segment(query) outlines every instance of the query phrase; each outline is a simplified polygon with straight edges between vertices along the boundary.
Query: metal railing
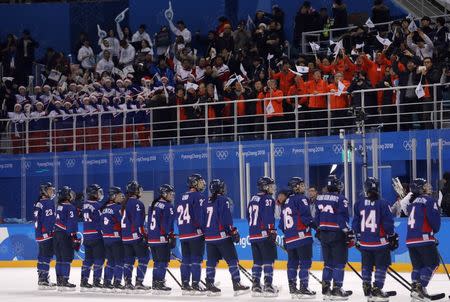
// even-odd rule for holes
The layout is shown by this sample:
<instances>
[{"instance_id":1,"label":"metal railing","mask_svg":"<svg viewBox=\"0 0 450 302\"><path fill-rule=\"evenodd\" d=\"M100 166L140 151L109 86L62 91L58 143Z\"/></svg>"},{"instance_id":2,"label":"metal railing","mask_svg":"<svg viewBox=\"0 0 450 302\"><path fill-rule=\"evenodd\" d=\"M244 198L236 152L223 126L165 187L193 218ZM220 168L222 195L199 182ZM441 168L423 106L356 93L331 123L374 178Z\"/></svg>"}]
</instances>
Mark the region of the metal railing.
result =
<instances>
[{"instance_id":1,"label":"metal railing","mask_svg":"<svg viewBox=\"0 0 450 302\"><path fill-rule=\"evenodd\" d=\"M417 86L372 89L353 91L352 95L360 98L361 103L351 107L331 109L332 98L337 96L333 93L325 93L221 102L210 102L197 105L181 105L169 107L158 107L121 111L66 115L57 117L25 118L20 122L4 119L0 121L8 124L6 140L0 142L3 152L19 154L25 153L96 150L161 145L176 145L190 143L202 143L259 139L296 137L338 134L341 128L348 133L362 131L366 128L384 128L384 131L395 131L413 129L438 129L446 127L446 123L450 121L450 100L443 100L443 88L450 83L423 85L431 96L412 103L399 102L381 106L369 104L369 100L373 101L377 93L386 92L393 92L397 94L406 89L415 89ZM293 110L279 115L267 113L267 108L270 101L291 104ZM321 98L326 104L326 108L306 108L301 105L309 98ZM254 106L258 113L254 114L242 114L242 106ZM189 110L191 119L183 119Z\"/></svg>"},{"instance_id":2,"label":"metal railing","mask_svg":"<svg viewBox=\"0 0 450 302\"><path fill-rule=\"evenodd\" d=\"M312 37L317 40L314 42L321 42L326 43L328 46L329 40L333 41L336 36L332 33L339 32L346 32L346 31L358 28L358 26L354 25L350 26L341 28L332 28L306 32L302 32L301 46L302 48L302 54L313 54L312 52L308 52L309 46L308 42L312 42L307 37ZM397 21L401 21L403 19L393 20L388 22L378 23L374 24L375 27L382 26L388 26L388 31L391 31L391 26L393 22ZM443 17L447 20L450 16L450 14L444 14L442 15L430 16L430 19L434 20L439 17ZM326 32L329 32L329 37L327 40L321 41L320 40L321 35ZM414 20L419 22L421 18L416 17ZM365 24L361 26L368 27Z\"/></svg>"}]
</instances>

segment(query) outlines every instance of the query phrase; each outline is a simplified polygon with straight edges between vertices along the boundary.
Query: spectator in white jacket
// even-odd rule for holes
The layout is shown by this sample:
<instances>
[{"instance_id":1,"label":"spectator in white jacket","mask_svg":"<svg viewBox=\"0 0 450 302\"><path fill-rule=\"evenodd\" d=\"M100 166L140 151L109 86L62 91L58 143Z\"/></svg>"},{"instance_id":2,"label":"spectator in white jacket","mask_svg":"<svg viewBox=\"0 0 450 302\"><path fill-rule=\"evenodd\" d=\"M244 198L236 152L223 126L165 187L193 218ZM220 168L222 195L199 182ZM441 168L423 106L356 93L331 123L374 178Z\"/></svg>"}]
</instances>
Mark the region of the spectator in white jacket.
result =
<instances>
[{"instance_id":1,"label":"spectator in white jacket","mask_svg":"<svg viewBox=\"0 0 450 302\"><path fill-rule=\"evenodd\" d=\"M151 39L149 35L146 31L146 27L145 24L141 24L139 27L138 31L135 32L132 37L132 42L139 42L146 39L152 49L153 47L153 45Z\"/></svg>"},{"instance_id":2,"label":"spectator in white jacket","mask_svg":"<svg viewBox=\"0 0 450 302\"><path fill-rule=\"evenodd\" d=\"M95 64L95 58L93 50L90 46L90 44L88 40L83 41L83 46L79 49L77 58L80 63L81 61L81 64L82 68L87 69L93 69Z\"/></svg>"},{"instance_id":3,"label":"spectator in white jacket","mask_svg":"<svg viewBox=\"0 0 450 302\"><path fill-rule=\"evenodd\" d=\"M112 49L111 56L114 57L118 58L119 56L120 48L120 44L119 40L115 37L115 34L113 29L110 29L108 32L108 37L105 39L108 41L111 48Z\"/></svg>"},{"instance_id":4,"label":"spectator in white jacket","mask_svg":"<svg viewBox=\"0 0 450 302\"><path fill-rule=\"evenodd\" d=\"M422 60L427 57L433 58L433 53L434 47L433 43L431 40L422 30L418 29L417 31L419 35L420 39L415 44L413 41L413 32L408 35L407 38L407 44L410 49L413 50L414 54Z\"/></svg>"},{"instance_id":5,"label":"spectator in white jacket","mask_svg":"<svg viewBox=\"0 0 450 302\"><path fill-rule=\"evenodd\" d=\"M180 20L180 21L177 22L177 26L175 28L175 26L171 20L169 20L169 25L172 32L177 36L182 36L186 44L190 43L192 38L191 33L187 28L184 22Z\"/></svg>"},{"instance_id":6,"label":"spectator in white jacket","mask_svg":"<svg viewBox=\"0 0 450 302\"><path fill-rule=\"evenodd\" d=\"M119 65L122 69L124 67L132 64L134 60L135 56L135 48L125 40L121 40L121 49L119 59Z\"/></svg>"},{"instance_id":7,"label":"spectator in white jacket","mask_svg":"<svg viewBox=\"0 0 450 302\"><path fill-rule=\"evenodd\" d=\"M96 68L96 72L101 75L105 72L111 73L114 67L114 63L111 57L111 55L109 51L108 50L104 50L103 53L103 58L97 63Z\"/></svg>"}]
</instances>

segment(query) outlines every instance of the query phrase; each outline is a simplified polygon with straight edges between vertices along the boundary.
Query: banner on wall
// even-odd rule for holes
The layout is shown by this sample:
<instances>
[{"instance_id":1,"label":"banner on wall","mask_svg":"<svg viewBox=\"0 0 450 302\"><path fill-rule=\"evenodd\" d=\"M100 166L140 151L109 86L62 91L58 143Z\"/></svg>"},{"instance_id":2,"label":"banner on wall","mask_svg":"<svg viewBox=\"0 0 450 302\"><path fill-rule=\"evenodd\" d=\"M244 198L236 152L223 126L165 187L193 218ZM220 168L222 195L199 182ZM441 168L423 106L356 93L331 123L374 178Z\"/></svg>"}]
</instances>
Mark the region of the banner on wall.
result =
<instances>
[{"instance_id":1,"label":"banner on wall","mask_svg":"<svg viewBox=\"0 0 450 302\"><path fill-rule=\"evenodd\" d=\"M34 229L32 224L18 224L16 225L0 225L0 261L33 260L37 260L37 244L34 239ZM249 241L248 232L248 225L247 220L235 219L234 224L239 230L241 237L240 242L236 245L238 256L240 260L252 260L251 246ZM407 218L404 219L396 219L395 224L396 230L400 237L400 247L392 253L392 260L396 263L410 263L408 251L405 244L406 236ZM445 234L442 232L436 236L440 241L439 250L445 262L450 264L450 242L444 239ZM319 242L315 238L313 246L313 261L322 261L322 256ZM349 262L357 262L361 261L360 254L356 248L352 248L349 252ZM443 218L441 229L445 230L450 228L450 218ZM287 254L278 247L278 260L287 260ZM82 246L79 252L75 253L75 259L84 259L84 248ZM181 247L179 241L174 251L175 255L181 255ZM82 224L80 223L78 236L82 236ZM282 237L278 235L277 241L282 243Z\"/></svg>"}]
</instances>

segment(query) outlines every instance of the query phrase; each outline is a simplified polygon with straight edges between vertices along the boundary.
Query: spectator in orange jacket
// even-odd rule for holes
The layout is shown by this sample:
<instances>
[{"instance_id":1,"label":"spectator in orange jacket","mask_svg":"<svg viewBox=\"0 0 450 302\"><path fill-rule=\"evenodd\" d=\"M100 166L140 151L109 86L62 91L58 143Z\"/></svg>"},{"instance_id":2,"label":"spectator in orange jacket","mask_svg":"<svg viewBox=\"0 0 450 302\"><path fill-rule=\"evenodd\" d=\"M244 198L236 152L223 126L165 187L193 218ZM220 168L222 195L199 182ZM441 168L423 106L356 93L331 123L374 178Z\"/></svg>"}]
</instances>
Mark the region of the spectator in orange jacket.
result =
<instances>
[{"instance_id":1,"label":"spectator in orange jacket","mask_svg":"<svg viewBox=\"0 0 450 302\"><path fill-rule=\"evenodd\" d=\"M334 77L334 82L328 85L329 92L334 93L330 95L330 104L332 121L331 124L333 130L337 130L337 127L342 126L347 124L345 118L347 115L349 105L348 96L346 92L350 84L348 81L344 80L344 76L342 72L337 72Z\"/></svg>"},{"instance_id":2,"label":"spectator in orange jacket","mask_svg":"<svg viewBox=\"0 0 450 302\"><path fill-rule=\"evenodd\" d=\"M279 87L280 89L283 93L283 95L288 95L290 87L294 84L294 80L296 76L288 69L290 69L290 65L288 61L284 61L280 72L276 73L275 73L271 70L270 69L271 76L274 80L275 79L279 81Z\"/></svg>"},{"instance_id":3,"label":"spectator in orange jacket","mask_svg":"<svg viewBox=\"0 0 450 302\"><path fill-rule=\"evenodd\" d=\"M283 117L284 113L283 108L283 92L277 88L277 84L276 80L269 80L267 83L267 87L264 92L261 92L258 96L259 99L264 99L264 107L268 125L268 131L275 137L280 137L280 130L284 129L283 121L284 121Z\"/></svg>"},{"instance_id":4,"label":"spectator in orange jacket","mask_svg":"<svg viewBox=\"0 0 450 302\"><path fill-rule=\"evenodd\" d=\"M392 64L390 62L385 56L383 52L377 52L375 56L375 61L369 60L364 54L362 57L363 59L364 69L367 73L370 81L373 87L375 87L379 81L380 82L384 77L385 73L385 69L388 65Z\"/></svg>"},{"instance_id":5,"label":"spectator in orange jacket","mask_svg":"<svg viewBox=\"0 0 450 302\"><path fill-rule=\"evenodd\" d=\"M308 113L310 128L323 128L327 126L326 120L327 118L327 96L308 96L308 103L309 113ZM306 82L305 85L305 89L307 94L322 94L328 92L328 86L326 81L322 79L322 75L320 70L316 69L313 73L313 79ZM324 131L313 131L320 133Z\"/></svg>"}]
</instances>

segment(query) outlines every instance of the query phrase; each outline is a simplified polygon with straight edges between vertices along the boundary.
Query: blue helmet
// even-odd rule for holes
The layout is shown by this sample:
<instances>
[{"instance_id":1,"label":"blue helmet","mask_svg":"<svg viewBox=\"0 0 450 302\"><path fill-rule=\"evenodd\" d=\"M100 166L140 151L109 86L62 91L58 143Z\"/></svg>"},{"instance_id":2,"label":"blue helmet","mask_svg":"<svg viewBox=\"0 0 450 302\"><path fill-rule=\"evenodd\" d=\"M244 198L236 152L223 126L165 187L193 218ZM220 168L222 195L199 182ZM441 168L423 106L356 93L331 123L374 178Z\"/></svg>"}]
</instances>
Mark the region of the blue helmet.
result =
<instances>
[{"instance_id":1,"label":"blue helmet","mask_svg":"<svg viewBox=\"0 0 450 302\"><path fill-rule=\"evenodd\" d=\"M175 191L173 186L168 184L164 184L160 186L158 192L160 197L166 200L167 201L173 201L174 197Z\"/></svg>"},{"instance_id":2,"label":"blue helmet","mask_svg":"<svg viewBox=\"0 0 450 302\"><path fill-rule=\"evenodd\" d=\"M366 192L366 193L373 192L378 193L379 191L379 182L377 178L373 177L368 177L364 183L364 188Z\"/></svg>"},{"instance_id":3,"label":"blue helmet","mask_svg":"<svg viewBox=\"0 0 450 302\"><path fill-rule=\"evenodd\" d=\"M427 182L425 179L421 178L415 178L410 185L410 191L415 195L420 195L424 194L425 190L425 188L424 188L427 183Z\"/></svg>"},{"instance_id":4,"label":"blue helmet","mask_svg":"<svg viewBox=\"0 0 450 302\"><path fill-rule=\"evenodd\" d=\"M266 176L263 176L259 178L257 182L257 186L259 191L262 192L268 193L268 192L270 185L274 185L275 184L274 180L270 177Z\"/></svg>"},{"instance_id":5,"label":"blue helmet","mask_svg":"<svg viewBox=\"0 0 450 302\"><path fill-rule=\"evenodd\" d=\"M141 197L143 189L142 186L136 181L135 180L128 182L128 184L126 186L126 192L128 196L137 196L138 198Z\"/></svg>"},{"instance_id":6,"label":"blue helmet","mask_svg":"<svg viewBox=\"0 0 450 302\"><path fill-rule=\"evenodd\" d=\"M91 184L93 185L89 185L86 189L86 192L87 198L91 200L100 201L103 199L104 195L103 190L100 186L96 184Z\"/></svg>"},{"instance_id":7,"label":"blue helmet","mask_svg":"<svg viewBox=\"0 0 450 302\"><path fill-rule=\"evenodd\" d=\"M329 175L327 179L327 188L328 192L340 192L342 189L342 182L335 176L337 175L331 174L333 175Z\"/></svg>"},{"instance_id":8,"label":"blue helmet","mask_svg":"<svg viewBox=\"0 0 450 302\"><path fill-rule=\"evenodd\" d=\"M71 188L68 186L63 186L63 187L59 189L57 196L58 196L58 202L68 201L71 202L73 201L75 197L74 195L75 195Z\"/></svg>"},{"instance_id":9,"label":"blue helmet","mask_svg":"<svg viewBox=\"0 0 450 302\"><path fill-rule=\"evenodd\" d=\"M40 185L40 196L46 197L52 199L55 197L55 188L51 182L46 182ZM49 189L53 189L53 193L50 195L49 196L48 191Z\"/></svg>"},{"instance_id":10,"label":"blue helmet","mask_svg":"<svg viewBox=\"0 0 450 302\"><path fill-rule=\"evenodd\" d=\"M193 174L187 178L187 185L189 189L193 188L197 190L198 191L203 192L205 189L206 185L205 181L201 175L199 174Z\"/></svg>"},{"instance_id":11,"label":"blue helmet","mask_svg":"<svg viewBox=\"0 0 450 302\"><path fill-rule=\"evenodd\" d=\"M225 192L226 186L224 182L220 179L214 179L210 182L209 187L209 189L212 195L213 194L224 194Z\"/></svg>"},{"instance_id":12,"label":"blue helmet","mask_svg":"<svg viewBox=\"0 0 450 302\"><path fill-rule=\"evenodd\" d=\"M299 177L293 177L289 180L288 185L292 192L297 193L299 192L299 190L298 186L304 182L303 178Z\"/></svg>"},{"instance_id":13,"label":"blue helmet","mask_svg":"<svg viewBox=\"0 0 450 302\"><path fill-rule=\"evenodd\" d=\"M113 186L109 188L108 195L108 199L110 200L114 200L118 194L123 194L120 187L116 186Z\"/></svg>"}]
</instances>

